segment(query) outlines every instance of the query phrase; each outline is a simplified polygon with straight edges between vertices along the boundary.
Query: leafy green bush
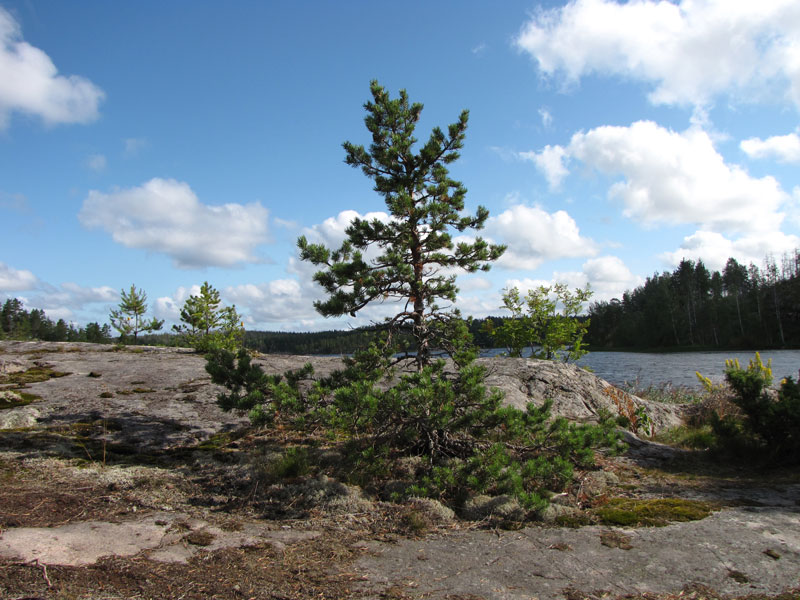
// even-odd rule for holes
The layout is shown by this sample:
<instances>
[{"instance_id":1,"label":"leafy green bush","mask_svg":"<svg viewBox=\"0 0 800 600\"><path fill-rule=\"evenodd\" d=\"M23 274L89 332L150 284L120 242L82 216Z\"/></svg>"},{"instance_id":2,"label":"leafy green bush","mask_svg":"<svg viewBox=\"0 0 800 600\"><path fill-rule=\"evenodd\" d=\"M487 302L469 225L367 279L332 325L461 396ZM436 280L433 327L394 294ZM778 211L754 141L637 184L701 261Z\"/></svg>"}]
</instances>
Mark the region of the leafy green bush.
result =
<instances>
[{"instance_id":1,"label":"leafy green bush","mask_svg":"<svg viewBox=\"0 0 800 600\"><path fill-rule=\"evenodd\" d=\"M491 320L486 320L486 329L496 343L506 347L510 356L521 357L525 348L530 348L531 356L546 359L553 359L561 357L565 361L578 359L587 353L582 341L588 329L589 320L578 317L584 303L593 295L588 286L571 292L565 284L556 284L552 287L542 286L529 291L523 300L517 287L505 289L503 295L503 307L509 310L513 316L496 328ZM561 311L556 310L561 304Z\"/></svg>"}]
</instances>

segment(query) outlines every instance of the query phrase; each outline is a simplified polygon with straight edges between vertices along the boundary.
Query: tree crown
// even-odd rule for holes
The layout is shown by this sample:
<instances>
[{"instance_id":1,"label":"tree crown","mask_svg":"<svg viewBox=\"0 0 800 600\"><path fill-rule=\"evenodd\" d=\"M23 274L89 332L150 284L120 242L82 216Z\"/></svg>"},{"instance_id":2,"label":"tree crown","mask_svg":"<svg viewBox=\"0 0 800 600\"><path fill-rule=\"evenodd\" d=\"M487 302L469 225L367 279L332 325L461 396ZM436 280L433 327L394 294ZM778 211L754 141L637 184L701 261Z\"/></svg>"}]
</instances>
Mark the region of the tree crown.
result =
<instances>
[{"instance_id":1,"label":"tree crown","mask_svg":"<svg viewBox=\"0 0 800 600\"><path fill-rule=\"evenodd\" d=\"M446 134L436 126L426 143L417 151L414 132L423 107L418 103L410 103L406 91L401 89L398 98L392 98L375 80L371 84L372 100L364 105L366 111L365 124L372 136L370 148L348 142L343 143L346 163L361 170L375 182L374 190L383 196L389 214L388 219L355 219L346 230L346 240L339 249L332 250L320 244L310 244L304 236L298 240L301 258L323 268L313 276L329 295L328 299L314 303L317 310L325 316L352 315L371 303L393 299L400 302L401 310L387 322L389 329L409 332L415 340L419 366L427 362L428 349L436 334L430 322L447 320L447 314L435 303L439 300L456 301L455 268L471 272L490 269L489 262L499 257L506 248L489 244L478 236L473 242L454 243L452 233L482 228L489 214L485 207L478 207L474 215L463 215L466 187L449 177L447 166L458 158L467 127L468 111L462 111L457 122L448 126ZM365 253L371 247L378 251L366 258Z\"/></svg>"}]
</instances>

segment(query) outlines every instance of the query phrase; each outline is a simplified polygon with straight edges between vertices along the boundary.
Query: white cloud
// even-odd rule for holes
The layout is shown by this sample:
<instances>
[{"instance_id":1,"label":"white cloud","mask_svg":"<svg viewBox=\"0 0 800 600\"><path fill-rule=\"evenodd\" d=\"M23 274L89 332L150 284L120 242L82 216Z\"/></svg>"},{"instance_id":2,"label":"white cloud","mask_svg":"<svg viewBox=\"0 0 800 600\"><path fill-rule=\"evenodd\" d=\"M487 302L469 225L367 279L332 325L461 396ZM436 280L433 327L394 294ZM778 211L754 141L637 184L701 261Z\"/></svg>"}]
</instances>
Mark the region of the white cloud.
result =
<instances>
[{"instance_id":1,"label":"white cloud","mask_svg":"<svg viewBox=\"0 0 800 600\"><path fill-rule=\"evenodd\" d=\"M685 237L680 247L675 251L662 254L661 258L671 267L675 267L684 259L702 259L707 268L711 270L722 270L730 256L744 264L752 263L760 264L767 254L780 255L800 247L800 237L780 232L750 235L733 240L715 232L700 230L689 236Z\"/></svg>"},{"instance_id":2,"label":"white cloud","mask_svg":"<svg viewBox=\"0 0 800 600\"><path fill-rule=\"evenodd\" d=\"M466 275L458 279L457 284L461 291L465 292L491 289L493 286L492 282L486 278L472 275Z\"/></svg>"},{"instance_id":3,"label":"white cloud","mask_svg":"<svg viewBox=\"0 0 800 600\"><path fill-rule=\"evenodd\" d=\"M501 267L516 269L535 269L545 261L558 258L591 256L597 253L597 246L593 240L581 236L579 229L573 218L565 211L548 212L538 207L519 204L511 207L496 216L490 217L486 225L486 235L496 242L505 244L509 247L496 264Z\"/></svg>"},{"instance_id":4,"label":"white cloud","mask_svg":"<svg viewBox=\"0 0 800 600\"><path fill-rule=\"evenodd\" d=\"M124 146L124 155L127 157L132 157L137 155L143 149L147 147L148 143L146 139L142 138L127 138L123 140Z\"/></svg>"},{"instance_id":5,"label":"white cloud","mask_svg":"<svg viewBox=\"0 0 800 600\"><path fill-rule=\"evenodd\" d=\"M23 41L20 26L9 13L0 6L0 129L6 128L11 112L20 112L37 116L50 125L62 123L87 123L98 118L98 107L104 96L104 92L89 80L75 75L61 76L47 53Z\"/></svg>"},{"instance_id":6,"label":"white cloud","mask_svg":"<svg viewBox=\"0 0 800 600\"><path fill-rule=\"evenodd\" d=\"M548 128L552 125L553 121L553 117L551 113L548 108L544 107L540 107L538 111L541 118L543 127Z\"/></svg>"},{"instance_id":7,"label":"white cloud","mask_svg":"<svg viewBox=\"0 0 800 600\"><path fill-rule=\"evenodd\" d=\"M768 158L774 158L783 163L800 163L800 136L796 133L790 133L790 134L778 136L772 136L764 140L757 138L750 138L741 142L739 147L751 158L757 159Z\"/></svg>"},{"instance_id":8,"label":"white cloud","mask_svg":"<svg viewBox=\"0 0 800 600\"><path fill-rule=\"evenodd\" d=\"M800 4L795 0L773 0L761 3L725 0L680 0L676 2L647 0L633 0L623 3L612 0L571 0L565 6L537 11L515 39L517 47L531 56L545 76L561 75L567 83L576 83L581 77L592 74L610 75L647 82L653 88L648 98L655 104L708 104L718 95L730 95L747 100L770 99L778 91L800 106Z\"/></svg>"},{"instance_id":9,"label":"white cloud","mask_svg":"<svg viewBox=\"0 0 800 600\"><path fill-rule=\"evenodd\" d=\"M593 292L592 301L608 300L621 297L624 292L643 284L644 280L640 277L633 274L620 258L615 256L603 256L588 260L582 266L582 271Z\"/></svg>"},{"instance_id":10,"label":"white cloud","mask_svg":"<svg viewBox=\"0 0 800 600\"><path fill-rule=\"evenodd\" d=\"M83 225L89 228L100 228L111 234L114 241L133 248L140 248L169 255L179 268L196 268L208 266L228 267L243 262L264 262L254 254L255 247L268 241L268 210L259 203L212 206L201 204L187 183L155 178L138 187L127 189L119 189L107 194L91 190L78 216Z\"/></svg>"},{"instance_id":11,"label":"white cloud","mask_svg":"<svg viewBox=\"0 0 800 600\"><path fill-rule=\"evenodd\" d=\"M38 280L34 274L27 270L18 270L0 261L0 292L12 292L28 290L32 290L37 286Z\"/></svg>"},{"instance_id":12,"label":"white cloud","mask_svg":"<svg viewBox=\"0 0 800 600\"><path fill-rule=\"evenodd\" d=\"M289 323L298 321L302 319L314 319L317 314L313 306L312 302L320 293L314 293L309 284L302 285L297 279L279 279L259 284L246 284L229 287L224 290L225 298L248 312L249 319L253 322L263 324Z\"/></svg>"},{"instance_id":13,"label":"white cloud","mask_svg":"<svg viewBox=\"0 0 800 600\"><path fill-rule=\"evenodd\" d=\"M800 186L796 186L793 190L792 195L792 203L788 211L788 220L800 229Z\"/></svg>"},{"instance_id":14,"label":"white cloud","mask_svg":"<svg viewBox=\"0 0 800 600\"><path fill-rule=\"evenodd\" d=\"M299 224L295 221L291 220L285 220L274 216L273 221L276 226L289 230L295 230L299 228Z\"/></svg>"},{"instance_id":15,"label":"white cloud","mask_svg":"<svg viewBox=\"0 0 800 600\"><path fill-rule=\"evenodd\" d=\"M552 286L557 283L566 284L571 291L577 288L583 288L588 284L592 292L590 302L603 301L621 297L624 292L643 284L644 280L640 277L633 274L621 259L615 256L601 256L590 259L583 263L580 271L560 272L554 272L551 280L525 278L519 279L510 279L506 281L506 287L517 287L524 295L529 290L544 286Z\"/></svg>"},{"instance_id":16,"label":"white cloud","mask_svg":"<svg viewBox=\"0 0 800 600\"><path fill-rule=\"evenodd\" d=\"M180 320L180 312L189 296L199 296L201 292L201 287L197 283L187 288L183 286L179 286L171 296L158 297L153 304L153 311L155 316L160 319L164 319L170 322L178 323Z\"/></svg>"},{"instance_id":17,"label":"white cloud","mask_svg":"<svg viewBox=\"0 0 800 600\"><path fill-rule=\"evenodd\" d=\"M484 42L479 43L479 44L472 48L471 52L476 55L479 56L483 55L486 52L487 48L487 44Z\"/></svg>"},{"instance_id":18,"label":"white cloud","mask_svg":"<svg viewBox=\"0 0 800 600\"><path fill-rule=\"evenodd\" d=\"M120 296L118 291L108 286L90 287L81 286L72 282L66 282L60 285L62 290L61 296L65 302L76 308L81 307L88 303L111 302L116 302Z\"/></svg>"},{"instance_id":19,"label":"white cloud","mask_svg":"<svg viewBox=\"0 0 800 600\"><path fill-rule=\"evenodd\" d=\"M89 304L109 304L116 303L119 298L119 292L109 286L87 287L81 286L72 282L66 282L56 286L40 281L29 272L25 271L26 276L25 287L17 289L33 290L34 293L22 299L26 309L38 308L44 310L47 317L54 320L63 319L70 321L74 320L76 312L82 312ZM3 265L0 263L0 292L3 292ZM100 322L107 317L107 311L101 311Z\"/></svg>"},{"instance_id":20,"label":"white cloud","mask_svg":"<svg viewBox=\"0 0 800 600\"><path fill-rule=\"evenodd\" d=\"M551 190L557 189L560 185L562 181L569 173L564 163L568 157L567 152L564 148L558 145L553 146L547 145L544 149L539 152L523 152L519 153L520 159L532 161L536 166L545 176Z\"/></svg>"},{"instance_id":21,"label":"white cloud","mask_svg":"<svg viewBox=\"0 0 800 600\"><path fill-rule=\"evenodd\" d=\"M311 243L321 243L332 249L340 247L346 237L345 231L353 221L357 218L368 221L376 219L385 223L389 221L390 217L387 213L379 211L367 213L363 216L355 210L344 210L334 217L330 217L321 223L308 228L303 228L303 233Z\"/></svg>"},{"instance_id":22,"label":"white cloud","mask_svg":"<svg viewBox=\"0 0 800 600\"><path fill-rule=\"evenodd\" d=\"M579 161L606 175L622 175L625 179L612 184L608 197L623 202L625 215L647 225L666 224L695 224L704 229L722 232L777 231L784 217L779 208L789 199L774 177L753 178L739 165L727 164L715 148L712 140L706 132L694 126L679 134L649 121L638 121L628 127L604 126L574 134L568 146L562 149L564 157Z\"/></svg>"},{"instance_id":23,"label":"white cloud","mask_svg":"<svg viewBox=\"0 0 800 600\"><path fill-rule=\"evenodd\" d=\"M106 169L107 165L107 160L105 156L101 154L93 154L88 157L85 162L86 166L93 171L100 172Z\"/></svg>"}]
</instances>

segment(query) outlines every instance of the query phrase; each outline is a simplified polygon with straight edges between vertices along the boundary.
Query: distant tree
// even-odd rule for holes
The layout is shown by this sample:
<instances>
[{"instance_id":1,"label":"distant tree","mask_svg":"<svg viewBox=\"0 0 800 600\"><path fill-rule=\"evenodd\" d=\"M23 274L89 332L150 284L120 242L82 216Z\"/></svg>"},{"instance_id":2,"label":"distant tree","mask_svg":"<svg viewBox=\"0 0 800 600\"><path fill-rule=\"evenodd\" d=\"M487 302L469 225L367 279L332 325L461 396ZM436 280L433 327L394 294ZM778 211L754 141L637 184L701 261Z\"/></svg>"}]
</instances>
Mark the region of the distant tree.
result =
<instances>
[{"instance_id":1,"label":"distant tree","mask_svg":"<svg viewBox=\"0 0 800 600\"><path fill-rule=\"evenodd\" d=\"M24 310L22 302L16 298L8 298L4 303L0 315L0 329L9 337L16 337L20 321L27 317Z\"/></svg>"},{"instance_id":2,"label":"distant tree","mask_svg":"<svg viewBox=\"0 0 800 600\"><path fill-rule=\"evenodd\" d=\"M748 278L748 272L746 267L731 257L727 261L722 274L722 279L726 295L734 297L738 323L741 336L744 338L745 334L741 312L740 299L745 291L747 286Z\"/></svg>"},{"instance_id":3,"label":"distant tree","mask_svg":"<svg viewBox=\"0 0 800 600\"><path fill-rule=\"evenodd\" d=\"M765 260L764 276L768 287L771 291L770 295L772 300L775 313L779 336L782 347L786 345L781 313L781 302L779 294L779 284L780 276L774 256L768 255Z\"/></svg>"},{"instance_id":4,"label":"distant tree","mask_svg":"<svg viewBox=\"0 0 800 600\"><path fill-rule=\"evenodd\" d=\"M214 348L224 348L233 350L241 345L243 338L243 329L241 325L241 319L234 306L228 307L220 307L221 301L219 292L208 283L204 282L198 295L191 295L185 302L180 314L182 325L174 325L173 330L181 336L185 343L201 352L206 352Z\"/></svg>"},{"instance_id":5,"label":"distant tree","mask_svg":"<svg viewBox=\"0 0 800 600\"><path fill-rule=\"evenodd\" d=\"M138 290L132 284L128 293L121 289L121 301L117 309L111 309L110 318L112 325L120 334L121 342L132 334L135 341L140 332L148 332L157 331L162 328L164 321L153 318L149 320L144 318L147 311L147 294L142 290Z\"/></svg>"},{"instance_id":6,"label":"distant tree","mask_svg":"<svg viewBox=\"0 0 800 600\"><path fill-rule=\"evenodd\" d=\"M106 324L101 326L95 322L90 322L85 329L85 337L87 342L96 343L107 343L110 337L110 327Z\"/></svg>"}]
</instances>

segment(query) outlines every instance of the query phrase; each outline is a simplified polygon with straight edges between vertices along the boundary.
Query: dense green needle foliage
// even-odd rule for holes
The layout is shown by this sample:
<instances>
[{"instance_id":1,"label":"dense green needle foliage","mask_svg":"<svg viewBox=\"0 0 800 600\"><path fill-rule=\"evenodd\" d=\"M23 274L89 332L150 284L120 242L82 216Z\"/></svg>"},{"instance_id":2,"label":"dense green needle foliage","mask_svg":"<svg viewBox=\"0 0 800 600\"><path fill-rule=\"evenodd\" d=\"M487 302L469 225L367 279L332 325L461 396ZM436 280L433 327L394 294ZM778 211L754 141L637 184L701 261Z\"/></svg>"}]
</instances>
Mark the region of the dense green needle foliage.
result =
<instances>
[{"instance_id":1,"label":"dense green needle foliage","mask_svg":"<svg viewBox=\"0 0 800 600\"><path fill-rule=\"evenodd\" d=\"M365 123L373 138L369 149L346 142L346 163L359 168L375 182L375 190L382 195L390 215L388 221L355 219L346 230L347 240L335 251L301 238L298 242L301 258L323 268L313 277L329 295L315 306L325 316L352 314L375 302L394 301L399 312L383 324L383 334L345 360L343 369L317 380L310 365L283 375L266 375L243 349L237 356L223 350L210 354L207 368L214 382L229 388L218 397L222 408L247 411L255 424L272 423L326 431L332 440L340 440L351 478L380 492L383 484L394 480L393 496L424 495L456 503L476 493L509 494L531 511L544 507L549 492L559 490L570 481L573 467L592 465L595 446L618 447L619 437L610 418L598 425L578 425L550 417L550 403L524 410L503 406L501 392L486 388L486 368L476 363L477 352L466 324L453 309L439 308L438 301L454 302L457 291L453 269L485 270L505 249L478 239L454 245L452 233L481 228L489 213L480 207L474 216L463 216L465 188L449 177L446 166L457 159L467 125L467 111L445 133L435 127L427 143L415 153L413 133L423 105L410 104L405 90L394 100L374 81ZM414 472L402 474L405 459L417 460ZM432 350L444 351L451 360L433 356ZM411 349L402 342L411 339Z\"/></svg>"},{"instance_id":2,"label":"dense green needle foliage","mask_svg":"<svg viewBox=\"0 0 800 600\"><path fill-rule=\"evenodd\" d=\"M153 318L148 321L145 317L147 310L147 294L142 290L138 290L132 284L128 293L121 289L121 301L117 309L112 309L110 313L111 324L120 334L120 339L124 342L128 336L132 335L135 341L139 333L157 331L162 328L164 321Z\"/></svg>"},{"instance_id":3,"label":"dense green needle foliage","mask_svg":"<svg viewBox=\"0 0 800 600\"><path fill-rule=\"evenodd\" d=\"M234 350L241 346L244 332L240 317L236 310L235 306L227 307L220 307L221 301L219 292L206 281L201 287L199 295L191 295L185 302L180 314L182 325L173 325L173 330L181 336L183 342L201 352L207 352L216 348L224 348L230 350Z\"/></svg>"},{"instance_id":4,"label":"dense green needle foliage","mask_svg":"<svg viewBox=\"0 0 800 600\"><path fill-rule=\"evenodd\" d=\"M530 512L545 508L549 494L568 486L574 469L592 467L595 448L622 449L614 421L610 416L598 424L577 424L551 417L549 401L541 406L529 405L524 410L502 405L502 394L485 386L485 368L475 363L467 348L459 350L455 364L436 359L421 370L398 371L385 344L374 344L345 361L345 368L317 381L310 365L283 375L266 375L244 349L236 356L224 350L210 354L207 368L214 382L230 389L218 397L223 409L247 411L254 424L267 425L280 421L281 425L303 429L313 426L327 430L333 439L344 440L346 460L356 472L354 479L381 492L382 486L395 478L399 463L407 457L422 457L402 492L395 486L393 496L428 496L456 504L477 493L511 496Z\"/></svg>"},{"instance_id":5,"label":"dense green needle foliage","mask_svg":"<svg viewBox=\"0 0 800 600\"><path fill-rule=\"evenodd\" d=\"M446 133L436 126L425 144L415 152L415 129L423 107L418 103L410 103L405 89L394 99L375 80L371 84L372 101L365 104L365 124L373 139L368 149L350 142L343 143L347 164L359 168L374 181L374 189L383 197L389 216L388 221L355 219L346 230L347 238L340 248L332 250L320 244L312 244L303 236L298 241L301 258L321 268L313 277L330 296L314 305L325 316L354 315L371 303L395 301L399 311L384 324L392 336L399 332L409 333L415 345L413 359L419 372L428 364L431 350L442 347L443 340L436 336L447 328L437 327L457 314L439 307L438 301L455 302L457 290L453 268L471 272L489 269L489 263L501 255L505 247L489 244L478 236L473 242L453 243L453 233L482 228L488 216L488 210L480 206L474 215L463 215L466 187L449 177L447 166L458 158L467 127L468 111L462 111L457 122L449 125Z\"/></svg>"},{"instance_id":6,"label":"dense green needle foliage","mask_svg":"<svg viewBox=\"0 0 800 600\"><path fill-rule=\"evenodd\" d=\"M758 459L764 457L777 464L800 464L800 387L791 377L782 381L777 393L769 389L772 379L770 364L764 365L757 354L745 370L737 361L726 361L725 379L734 393L730 400L741 410L741 415L730 415L712 420L712 428L726 449L747 453Z\"/></svg>"}]
</instances>

